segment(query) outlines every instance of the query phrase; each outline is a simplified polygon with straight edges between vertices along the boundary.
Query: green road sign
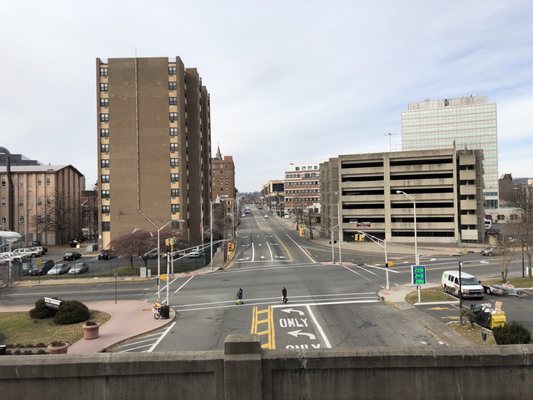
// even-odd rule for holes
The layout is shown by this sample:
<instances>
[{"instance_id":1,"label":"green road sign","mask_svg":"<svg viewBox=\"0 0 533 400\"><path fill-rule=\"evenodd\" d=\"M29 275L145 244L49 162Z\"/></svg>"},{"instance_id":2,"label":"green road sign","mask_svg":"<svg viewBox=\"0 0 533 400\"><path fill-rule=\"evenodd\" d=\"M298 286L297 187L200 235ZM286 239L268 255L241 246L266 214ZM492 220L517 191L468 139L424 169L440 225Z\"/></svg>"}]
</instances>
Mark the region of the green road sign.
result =
<instances>
[{"instance_id":1,"label":"green road sign","mask_svg":"<svg viewBox=\"0 0 533 400\"><path fill-rule=\"evenodd\" d=\"M426 266L424 265L412 265L411 268L411 280L413 285L421 285L426 284Z\"/></svg>"}]
</instances>

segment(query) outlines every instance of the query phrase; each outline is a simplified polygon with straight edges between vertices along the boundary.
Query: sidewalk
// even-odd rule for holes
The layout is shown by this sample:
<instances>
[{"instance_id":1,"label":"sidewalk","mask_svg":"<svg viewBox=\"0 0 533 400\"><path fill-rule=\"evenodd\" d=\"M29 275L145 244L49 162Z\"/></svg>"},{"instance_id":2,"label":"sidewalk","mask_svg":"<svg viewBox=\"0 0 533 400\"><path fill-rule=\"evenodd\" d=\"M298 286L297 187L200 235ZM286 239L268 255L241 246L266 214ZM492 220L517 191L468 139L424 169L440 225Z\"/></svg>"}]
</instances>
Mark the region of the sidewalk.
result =
<instances>
[{"instance_id":1,"label":"sidewalk","mask_svg":"<svg viewBox=\"0 0 533 400\"><path fill-rule=\"evenodd\" d=\"M411 284L406 285L392 287L390 290L382 289L378 293L379 298L385 303L390 305L407 314L410 319L422 326L432 334L436 338L444 344L450 346L457 346L462 347L469 346L468 341L458 333L451 329L445 324L425 313L420 311L413 305L406 302L405 297L411 292L416 290ZM425 288L439 286L429 284Z\"/></svg>"}]
</instances>

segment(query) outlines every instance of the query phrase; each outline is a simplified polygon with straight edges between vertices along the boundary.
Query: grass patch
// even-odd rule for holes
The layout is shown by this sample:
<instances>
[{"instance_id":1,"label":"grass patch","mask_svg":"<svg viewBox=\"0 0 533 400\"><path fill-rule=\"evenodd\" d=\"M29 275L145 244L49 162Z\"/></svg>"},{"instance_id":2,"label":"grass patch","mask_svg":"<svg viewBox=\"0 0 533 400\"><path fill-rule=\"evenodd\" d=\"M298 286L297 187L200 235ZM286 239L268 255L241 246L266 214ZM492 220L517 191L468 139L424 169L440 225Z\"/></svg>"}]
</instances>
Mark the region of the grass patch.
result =
<instances>
[{"instance_id":1,"label":"grass patch","mask_svg":"<svg viewBox=\"0 0 533 400\"><path fill-rule=\"evenodd\" d=\"M48 344L54 341L64 341L72 344L83 337L82 323L78 323L69 325L58 325L53 322L53 318L38 320L31 319L28 312L6 312L0 314L0 322L1 332L4 337L2 342L9 345L22 344L24 345L41 343ZM111 315L98 311L91 311L91 319L101 324L109 320Z\"/></svg>"},{"instance_id":2,"label":"grass patch","mask_svg":"<svg viewBox=\"0 0 533 400\"><path fill-rule=\"evenodd\" d=\"M494 337L491 331L487 330L476 325L471 326L469 322L465 322L463 326L458 322L452 322L446 325L466 338L472 343L478 346L496 345ZM483 341L482 336L483 331L488 335L486 341Z\"/></svg>"},{"instance_id":3,"label":"grass patch","mask_svg":"<svg viewBox=\"0 0 533 400\"><path fill-rule=\"evenodd\" d=\"M447 301L458 300L454 297L444 293L440 287L434 287L436 288L421 289L421 302L430 302ZM411 304L418 302L418 295L416 290L406 295L406 301Z\"/></svg>"},{"instance_id":4,"label":"grass patch","mask_svg":"<svg viewBox=\"0 0 533 400\"><path fill-rule=\"evenodd\" d=\"M529 277L524 278L520 277L510 277L512 278L508 278L508 282L515 286L515 287L522 288L526 288L533 287L533 278L527 278ZM501 279L494 279L490 280L482 281L483 284L490 285L498 285L502 284L502 283Z\"/></svg>"}]
</instances>

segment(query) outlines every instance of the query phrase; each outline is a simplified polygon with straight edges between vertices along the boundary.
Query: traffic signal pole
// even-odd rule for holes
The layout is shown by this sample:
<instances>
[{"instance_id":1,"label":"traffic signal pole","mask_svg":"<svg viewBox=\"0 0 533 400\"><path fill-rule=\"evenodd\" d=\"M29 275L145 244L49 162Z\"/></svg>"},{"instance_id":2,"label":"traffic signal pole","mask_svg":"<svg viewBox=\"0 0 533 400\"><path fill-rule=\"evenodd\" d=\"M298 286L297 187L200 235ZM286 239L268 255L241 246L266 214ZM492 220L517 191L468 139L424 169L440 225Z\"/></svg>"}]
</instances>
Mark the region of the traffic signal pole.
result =
<instances>
[{"instance_id":1,"label":"traffic signal pole","mask_svg":"<svg viewBox=\"0 0 533 400\"><path fill-rule=\"evenodd\" d=\"M384 240L369 234L363 231L356 230L358 231L355 231L359 234L363 235L363 239L365 237L369 239L383 249L384 249L385 262L386 282L386 290L390 290L389 277L389 265L386 240Z\"/></svg>"}]
</instances>

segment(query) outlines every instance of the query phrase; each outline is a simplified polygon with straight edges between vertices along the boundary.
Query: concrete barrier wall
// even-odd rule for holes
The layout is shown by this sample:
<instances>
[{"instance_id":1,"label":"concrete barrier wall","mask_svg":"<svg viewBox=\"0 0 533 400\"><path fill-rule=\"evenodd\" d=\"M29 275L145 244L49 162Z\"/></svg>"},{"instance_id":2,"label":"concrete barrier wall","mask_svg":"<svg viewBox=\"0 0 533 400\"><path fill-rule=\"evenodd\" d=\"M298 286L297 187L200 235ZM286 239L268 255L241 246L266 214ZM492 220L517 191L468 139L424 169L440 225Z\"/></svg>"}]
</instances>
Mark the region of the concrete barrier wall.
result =
<instances>
[{"instance_id":1,"label":"concrete barrier wall","mask_svg":"<svg viewBox=\"0 0 533 400\"><path fill-rule=\"evenodd\" d=\"M261 351L259 340L248 335L231 335L226 339L224 352L194 352L123 354L100 354L88 356L0 356L0 396L3 400L20 399L175 399L237 399L241 400L270 399L429 399L533 399L533 345L474 348L366 348L343 350L299 351L295 350Z\"/></svg>"}]
</instances>

